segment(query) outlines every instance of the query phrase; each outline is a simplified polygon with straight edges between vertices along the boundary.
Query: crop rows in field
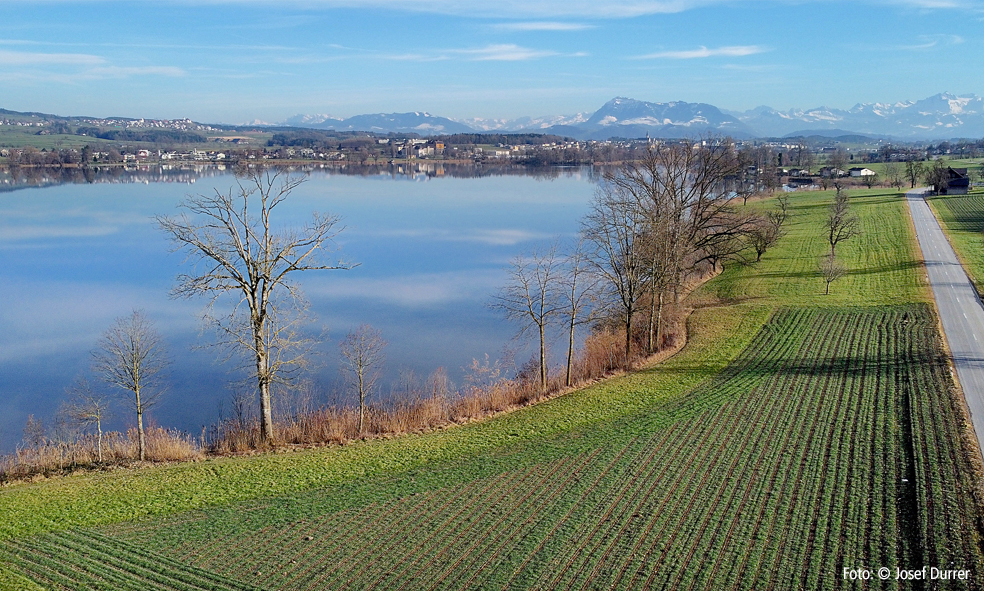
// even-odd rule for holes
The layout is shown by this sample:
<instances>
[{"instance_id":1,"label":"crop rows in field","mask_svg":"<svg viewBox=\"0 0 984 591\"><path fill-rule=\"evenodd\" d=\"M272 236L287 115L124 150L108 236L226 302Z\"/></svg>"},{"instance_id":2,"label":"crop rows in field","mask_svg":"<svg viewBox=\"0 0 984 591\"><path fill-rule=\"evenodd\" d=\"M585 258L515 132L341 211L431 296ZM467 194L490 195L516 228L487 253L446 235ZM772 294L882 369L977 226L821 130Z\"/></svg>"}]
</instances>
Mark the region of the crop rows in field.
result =
<instances>
[{"instance_id":1,"label":"crop rows in field","mask_svg":"<svg viewBox=\"0 0 984 591\"><path fill-rule=\"evenodd\" d=\"M949 228L955 230L980 233L984 232L984 195L980 194L961 196L946 196L938 197L932 200Z\"/></svg>"},{"instance_id":2,"label":"crop rows in field","mask_svg":"<svg viewBox=\"0 0 984 591\"><path fill-rule=\"evenodd\" d=\"M6 561L48 588L117 591L115 590L247 591L255 588L159 555L93 532L58 532L41 535L37 538L9 543L3 557Z\"/></svg>"},{"instance_id":3,"label":"crop rows in field","mask_svg":"<svg viewBox=\"0 0 984 591\"><path fill-rule=\"evenodd\" d=\"M979 291L984 289L984 195L978 194L957 196L942 196L931 199L930 203L936 210L954 248L967 268L968 273L975 282Z\"/></svg>"},{"instance_id":4,"label":"crop rows in field","mask_svg":"<svg viewBox=\"0 0 984 591\"><path fill-rule=\"evenodd\" d=\"M164 554L161 573L177 565L270 589L805 589L863 588L840 577L843 567L876 566L918 568L925 566L972 569L970 588L981 588L980 524L955 401L931 312L924 305L871 309L779 311L738 359L713 379L682 398L621 423L604 425L610 445L571 446L571 453L517 464L511 469L457 484L399 496L356 508L313 515L272 500L232 519L212 522L201 514L109 528L100 533L72 532L16 542L15 551L21 570L66 588L86 588L56 579L72 575L33 557L72 553L59 536L106 545L112 541L124 556ZM898 588L898 581L868 582L866 588ZM277 508L278 519L259 518ZM132 568L135 580L147 575Z\"/></svg>"}]
</instances>

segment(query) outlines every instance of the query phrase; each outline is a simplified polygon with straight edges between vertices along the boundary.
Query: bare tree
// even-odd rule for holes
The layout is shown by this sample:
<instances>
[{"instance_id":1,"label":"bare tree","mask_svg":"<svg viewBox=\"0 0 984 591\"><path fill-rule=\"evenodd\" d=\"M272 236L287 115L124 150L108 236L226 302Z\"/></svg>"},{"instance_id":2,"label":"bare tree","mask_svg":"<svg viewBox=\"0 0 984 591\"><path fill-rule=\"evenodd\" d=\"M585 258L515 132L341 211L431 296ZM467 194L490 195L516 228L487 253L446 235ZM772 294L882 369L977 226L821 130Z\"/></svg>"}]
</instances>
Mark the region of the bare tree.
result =
<instances>
[{"instance_id":1,"label":"bare tree","mask_svg":"<svg viewBox=\"0 0 984 591\"><path fill-rule=\"evenodd\" d=\"M766 216L761 218L754 224L749 232L748 237L749 242L756 252L756 262L761 261L761 256L783 236L783 230L781 226L776 224Z\"/></svg>"},{"instance_id":2,"label":"bare tree","mask_svg":"<svg viewBox=\"0 0 984 591\"><path fill-rule=\"evenodd\" d=\"M146 439L143 422L143 414L158 402L163 391L162 384L163 372L170 363L161 337L150 320L142 312L134 310L129 316L118 318L102 337L93 353L93 371L107 383L127 393L128 400L135 410L138 433L138 446L140 462L146 460Z\"/></svg>"},{"instance_id":3,"label":"bare tree","mask_svg":"<svg viewBox=\"0 0 984 591\"><path fill-rule=\"evenodd\" d=\"M82 427L94 427L97 435L97 456L99 464L103 462L102 443L103 432L102 427L103 422L111 416L111 407L109 399L100 392L92 389L87 379L83 376L79 376L68 390L71 397L62 407L61 412L71 422Z\"/></svg>"},{"instance_id":4,"label":"bare tree","mask_svg":"<svg viewBox=\"0 0 984 591\"><path fill-rule=\"evenodd\" d=\"M846 168L848 160L847 153L841 148L837 148L833 153L828 156L826 163L834 169L842 171Z\"/></svg>"},{"instance_id":5,"label":"bare tree","mask_svg":"<svg viewBox=\"0 0 984 591\"><path fill-rule=\"evenodd\" d=\"M605 175L605 194L595 204L604 204L607 217L621 225L621 230L607 234L619 244L618 252L609 251L599 267L612 285L621 284L616 290L621 300L621 311L625 314L627 331L630 327L629 295L635 298L630 306L633 313L644 290L650 295L649 348L651 353L659 339L660 321L664 295L671 290L675 301L679 301L680 289L687 275L709 262L714 264L744 247L740 240L751 228L753 217L737 210L733 204L736 194L728 189L729 181L740 173L741 161L731 140L710 138L698 141L684 140L668 143L650 142L641 158ZM602 212L596 206L584 224L585 228L596 228ZM615 206L626 211L634 204L639 211L626 213L616 211ZM584 235L598 245L597 231ZM611 273L619 259L621 268L616 277ZM631 336L627 335L627 352Z\"/></svg>"},{"instance_id":6,"label":"bare tree","mask_svg":"<svg viewBox=\"0 0 984 591\"><path fill-rule=\"evenodd\" d=\"M44 445L46 440L44 424L40 419L35 419L34 414L29 414L27 418L23 432L23 441L29 446L39 450Z\"/></svg>"},{"instance_id":7,"label":"bare tree","mask_svg":"<svg viewBox=\"0 0 984 591\"><path fill-rule=\"evenodd\" d=\"M933 186L933 192L939 195L944 193L948 187L949 175L949 168L946 162L942 158L934 161L932 165L925 171L925 180L928 184Z\"/></svg>"},{"instance_id":8,"label":"bare tree","mask_svg":"<svg viewBox=\"0 0 984 591\"><path fill-rule=\"evenodd\" d=\"M334 239L341 230L338 216L315 212L310 222L300 230L274 228L275 211L304 180L281 170L250 168L242 171L235 188L226 193L190 196L179 206L188 212L176 217L157 216L158 223L175 244L175 250L184 250L197 265L194 273L180 275L172 294L184 297L211 295L207 317L213 322L219 335L219 344L229 347L230 353L244 355L256 381L260 409L261 437L268 442L273 436L271 384L286 381L305 365L307 351L313 341L300 330L306 304L297 287L291 280L300 271L349 269L355 266L341 262L329 263L324 260L325 254L333 250ZM211 311L216 301L226 294L235 300L229 315L213 316Z\"/></svg>"},{"instance_id":9,"label":"bare tree","mask_svg":"<svg viewBox=\"0 0 984 591\"><path fill-rule=\"evenodd\" d=\"M908 160L905 164L904 178L910 182L910 188L914 188L916 183L922 178L924 170L924 166L922 162L913 160Z\"/></svg>"},{"instance_id":10,"label":"bare tree","mask_svg":"<svg viewBox=\"0 0 984 591\"><path fill-rule=\"evenodd\" d=\"M830 253L821 257L818 264L818 268L826 283L825 295L829 294L830 284L840 278L845 274L846 270L842 263L837 259L833 253Z\"/></svg>"},{"instance_id":11,"label":"bare tree","mask_svg":"<svg viewBox=\"0 0 984 591\"><path fill-rule=\"evenodd\" d=\"M890 185L894 187L898 190L902 188L905 178L902 166L897 162L886 162L884 166L884 174Z\"/></svg>"},{"instance_id":12,"label":"bare tree","mask_svg":"<svg viewBox=\"0 0 984 591\"><path fill-rule=\"evenodd\" d=\"M563 308L562 313L567 320L568 338L565 385L569 387L572 385L572 375L575 333L577 326L591 322L590 307L595 298L598 279L594 274L590 273L590 264L584 248L583 239L577 242L564 261L564 273L561 279L559 289Z\"/></svg>"},{"instance_id":13,"label":"bare tree","mask_svg":"<svg viewBox=\"0 0 984 591\"><path fill-rule=\"evenodd\" d=\"M547 390L546 328L561 310L563 305L558 292L561 288L562 271L555 244L542 253L533 252L528 259L521 255L512 260L508 274L508 282L495 297L491 307L500 311L509 319L520 323L520 337L532 329L537 331L539 342L539 388L541 392Z\"/></svg>"},{"instance_id":14,"label":"bare tree","mask_svg":"<svg viewBox=\"0 0 984 591\"><path fill-rule=\"evenodd\" d=\"M634 197L621 187L606 182L596 193L589 212L582 220L582 235L590 247L588 254L593 269L602 279L603 287L615 301L615 305L625 330L625 360L631 359L633 319L638 309L647 279L647 261L642 246L645 239L646 221Z\"/></svg>"},{"instance_id":15,"label":"bare tree","mask_svg":"<svg viewBox=\"0 0 984 591\"><path fill-rule=\"evenodd\" d=\"M878 182L878 174L871 174L869 175L865 175L862 177L862 181L865 186L870 189L874 187Z\"/></svg>"},{"instance_id":16,"label":"bare tree","mask_svg":"<svg viewBox=\"0 0 984 591\"><path fill-rule=\"evenodd\" d=\"M839 185L836 188L834 203L830 207L827 225L828 241L831 247L831 255L834 255L837 244L856 236L860 235L859 218L851 212L848 192Z\"/></svg>"},{"instance_id":17,"label":"bare tree","mask_svg":"<svg viewBox=\"0 0 984 591\"><path fill-rule=\"evenodd\" d=\"M341 369L346 379L358 396L359 400L359 421L358 430L360 434L364 432L364 424L366 404L379 377L385 359L384 350L387 343L383 340L381 331L367 324L363 324L355 330L348 333L344 341L340 342L340 348L342 359Z\"/></svg>"}]
</instances>

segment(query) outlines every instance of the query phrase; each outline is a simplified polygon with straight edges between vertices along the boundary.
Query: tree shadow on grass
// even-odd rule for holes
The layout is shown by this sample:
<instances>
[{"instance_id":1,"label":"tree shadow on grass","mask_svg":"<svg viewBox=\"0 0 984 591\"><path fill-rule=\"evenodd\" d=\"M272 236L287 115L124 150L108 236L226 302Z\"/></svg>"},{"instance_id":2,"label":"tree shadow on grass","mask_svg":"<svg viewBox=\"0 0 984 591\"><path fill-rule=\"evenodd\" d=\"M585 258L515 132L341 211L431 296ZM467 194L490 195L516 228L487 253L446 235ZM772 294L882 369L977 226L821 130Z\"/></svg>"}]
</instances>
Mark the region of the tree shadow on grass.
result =
<instances>
[{"instance_id":1,"label":"tree shadow on grass","mask_svg":"<svg viewBox=\"0 0 984 591\"><path fill-rule=\"evenodd\" d=\"M866 275L902 271L922 267L923 261L907 261L900 263L846 270L845 275L852 276ZM791 272L787 271L783 272L755 272L753 267L750 276L761 278L815 278L820 277L820 272L815 270Z\"/></svg>"}]
</instances>

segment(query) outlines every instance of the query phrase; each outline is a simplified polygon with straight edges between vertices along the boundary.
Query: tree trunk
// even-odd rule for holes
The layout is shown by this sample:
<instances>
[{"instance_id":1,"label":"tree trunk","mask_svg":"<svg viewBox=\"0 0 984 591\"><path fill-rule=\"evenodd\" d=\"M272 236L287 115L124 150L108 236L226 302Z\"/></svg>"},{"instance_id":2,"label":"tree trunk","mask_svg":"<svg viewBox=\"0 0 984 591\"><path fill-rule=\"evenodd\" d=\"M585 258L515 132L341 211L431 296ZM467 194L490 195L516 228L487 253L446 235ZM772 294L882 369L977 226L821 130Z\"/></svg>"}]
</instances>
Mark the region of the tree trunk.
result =
<instances>
[{"instance_id":1,"label":"tree trunk","mask_svg":"<svg viewBox=\"0 0 984 591\"><path fill-rule=\"evenodd\" d=\"M656 318L655 339L655 348L658 350L662 334L662 312L664 305L664 296L662 291L660 291L658 297L658 302Z\"/></svg>"},{"instance_id":2,"label":"tree trunk","mask_svg":"<svg viewBox=\"0 0 984 591\"><path fill-rule=\"evenodd\" d=\"M656 314L656 301L655 290L654 288L651 298L650 312L648 320L647 335L647 354L652 355L654 351L656 324L655 318Z\"/></svg>"},{"instance_id":3,"label":"tree trunk","mask_svg":"<svg viewBox=\"0 0 984 591\"><path fill-rule=\"evenodd\" d=\"M143 423L143 412L138 402L137 417L138 439L138 451L139 459L141 462L145 461L146 440Z\"/></svg>"},{"instance_id":4,"label":"tree trunk","mask_svg":"<svg viewBox=\"0 0 984 591\"><path fill-rule=\"evenodd\" d=\"M543 393L547 391L547 371L545 345L545 325L540 322L539 327L540 347L539 345L540 365L540 392Z\"/></svg>"},{"instance_id":5,"label":"tree trunk","mask_svg":"<svg viewBox=\"0 0 984 591\"><path fill-rule=\"evenodd\" d=\"M98 461L100 464L103 462L102 447L102 436L101 421L97 421L97 453Z\"/></svg>"},{"instance_id":6,"label":"tree trunk","mask_svg":"<svg viewBox=\"0 0 984 591\"><path fill-rule=\"evenodd\" d=\"M256 371L260 402L261 440L265 442L272 442L274 437L269 371L266 346L263 340L263 320L253 322L254 345L256 356Z\"/></svg>"},{"instance_id":7,"label":"tree trunk","mask_svg":"<svg viewBox=\"0 0 984 591\"><path fill-rule=\"evenodd\" d=\"M569 343L567 357L566 378L565 382L567 387L572 386L572 367L575 325L575 318L572 314L570 325L569 338Z\"/></svg>"},{"instance_id":8,"label":"tree trunk","mask_svg":"<svg viewBox=\"0 0 984 591\"><path fill-rule=\"evenodd\" d=\"M630 310L626 315L625 328L626 332L625 345L625 357L624 364L627 369L631 356L632 328L632 314Z\"/></svg>"},{"instance_id":9,"label":"tree trunk","mask_svg":"<svg viewBox=\"0 0 984 591\"><path fill-rule=\"evenodd\" d=\"M270 385L268 381L262 376L259 381L261 416L261 439L267 442L271 442L274 437L271 400Z\"/></svg>"},{"instance_id":10,"label":"tree trunk","mask_svg":"<svg viewBox=\"0 0 984 591\"><path fill-rule=\"evenodd\" d=\"M358 370L358 381L359 397L360 401L359 406L359 414L358 433L361 435L364 429L365 401L366 397L362 370L361 366Z\"/></svg>"}]
</instances>

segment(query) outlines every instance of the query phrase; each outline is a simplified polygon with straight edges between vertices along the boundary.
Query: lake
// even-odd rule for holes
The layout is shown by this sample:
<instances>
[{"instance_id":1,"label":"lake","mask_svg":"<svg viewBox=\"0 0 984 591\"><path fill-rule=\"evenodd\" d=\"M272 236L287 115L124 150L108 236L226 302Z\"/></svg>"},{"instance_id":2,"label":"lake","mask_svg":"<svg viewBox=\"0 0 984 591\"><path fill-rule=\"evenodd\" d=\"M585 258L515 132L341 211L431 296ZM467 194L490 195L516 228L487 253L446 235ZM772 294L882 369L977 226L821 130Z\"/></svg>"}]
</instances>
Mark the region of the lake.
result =
<instances>
[{"instance_id":1,"label":"lake","mask_svg":"<svg viewBox=\"0 0 984 591\"><path fill-rule=\"evenodd\" d=\"M319 327L328 329L308 376L320 402L349 402L340 392L337 367L338 345L347 332L366 322L381 330L388 343L380 396L390 393L410 372L422 380L438 367L446 368L455 384L461 384L464 367L488 354L492 360L514 354L520 366L531 352L513 338L517 330L486 306L506 278L505 267L512 258L556 239L573 239L597 184L592 169L540 170L535 175L496 169L419 168L360 169L355 175L314 169L279 210L283 224L300 226L314 210L341 215L345 229L338 235L338 258L359 264L353 269L302 273L298 279ZM196 434L229 412L230 397L243 378L235 363L223 362L200 321L205 299L172 299L169 294L177 273L191 271L152 220L154 215L177 213L176 206L187 194L229 192L236 178L222 168L120 170L80 179L81 172L0 174L0 302L0 451L11 451L20 441L28 413L49 424L75 378L89 369L92 348L114 319L140 308L152 319L166 340L173 362L168 373L168 391L150 414L155 423ZM130 423L129 409L121 405L111 428L121 428ZM564 343L557 341L557 361Z\"/></svg>"}]
</instances>

